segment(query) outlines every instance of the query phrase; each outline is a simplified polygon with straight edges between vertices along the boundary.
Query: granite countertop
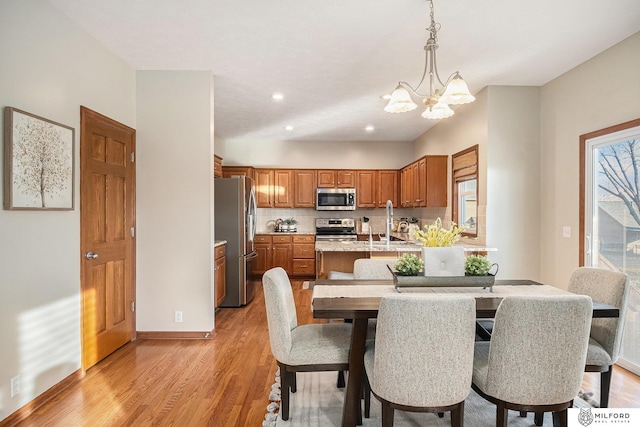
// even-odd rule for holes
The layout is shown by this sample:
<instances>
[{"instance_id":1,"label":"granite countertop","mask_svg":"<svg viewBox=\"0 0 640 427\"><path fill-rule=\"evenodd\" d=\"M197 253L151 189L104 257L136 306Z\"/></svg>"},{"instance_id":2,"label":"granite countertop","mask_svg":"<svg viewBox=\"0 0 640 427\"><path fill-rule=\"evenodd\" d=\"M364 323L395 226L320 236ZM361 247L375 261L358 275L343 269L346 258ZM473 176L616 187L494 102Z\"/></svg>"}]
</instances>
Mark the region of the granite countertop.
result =
<instances>
[{"instance_id":1,"label":"granite countertop","mask_svg":"<svg viewBox=\"0 0 640 427\"><path fill-rule=\"evenodd\" d=\"M315 237L315 231L307 231L285 232L276 232L272 230L263 230L261 231L257 231L256 234L261 235L314 235Z\"/></svg>"},{"instance_id":2,"label":"granite countertop","mask_svg":"<svg viewBox=\"0 0 640 427\"><path fill-rule=\"evenodd\" d=\"M403 252L421 252L421 245L413 242L393 241L389 242L389 247L388 249L385 242L379 241L375 241L371 244L367 241L324 241L320 242L316 241L315 250L321 252L382 252L386 251Z\"/></svg>"},{"instance_id":3,"label":"granite countertop","mask_svg":"<svg viewBox=\"0 0 640 427\"><path fill-rule=\"evenodd\" d=\"M227 244L227 241L225 240L215 240L214 243L214 247L216 247Z\"/></svg>"}]
</instances>

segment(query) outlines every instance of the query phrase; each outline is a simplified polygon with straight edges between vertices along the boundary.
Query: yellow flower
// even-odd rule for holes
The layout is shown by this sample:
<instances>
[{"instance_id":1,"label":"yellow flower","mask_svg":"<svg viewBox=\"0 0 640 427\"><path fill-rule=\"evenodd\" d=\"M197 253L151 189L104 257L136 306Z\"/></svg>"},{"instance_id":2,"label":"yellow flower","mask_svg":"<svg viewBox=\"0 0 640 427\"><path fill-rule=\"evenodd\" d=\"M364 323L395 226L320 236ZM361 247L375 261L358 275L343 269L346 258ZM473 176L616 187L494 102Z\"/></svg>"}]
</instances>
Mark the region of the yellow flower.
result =
<instances>
[{"instance_id":1,"label":"yellow flower","mask_svg":"<svg viewBox=\"0 0 640 427\"><path fill-rule=\"evenodd\" d=\"M416 239L421 242L423 246L430 247L446 247L453 246L459 239L464 229L463 227L458 227L456 223L452 223L451 227L448 231L442 227L442 222L440 218L437 218L433 225L424 225L424 231L419 229L415 232Z\"/></svg>"}]
</instances>

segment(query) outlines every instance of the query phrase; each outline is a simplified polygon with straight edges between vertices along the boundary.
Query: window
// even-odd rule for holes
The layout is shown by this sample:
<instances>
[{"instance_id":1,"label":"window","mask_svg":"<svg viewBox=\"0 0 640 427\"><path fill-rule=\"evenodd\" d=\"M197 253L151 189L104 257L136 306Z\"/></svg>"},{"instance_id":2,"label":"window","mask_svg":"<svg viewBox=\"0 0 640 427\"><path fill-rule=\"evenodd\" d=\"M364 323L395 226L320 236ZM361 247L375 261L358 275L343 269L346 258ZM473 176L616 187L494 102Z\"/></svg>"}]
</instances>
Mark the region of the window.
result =
<instances>
[{"instance_id":1,"label":"window","mask_svg":"<svg viewBox=\"0 0 640 427\"><path fill-rule=\"evenodd\" d=\"M478 153L478 145L475 145L452 156L452 174L453 196L452 221L465 228L463 235L474 237L478 235L478 221L477 216L478 208L478 179L477 175Z\"/></svg>"}]
</instances>

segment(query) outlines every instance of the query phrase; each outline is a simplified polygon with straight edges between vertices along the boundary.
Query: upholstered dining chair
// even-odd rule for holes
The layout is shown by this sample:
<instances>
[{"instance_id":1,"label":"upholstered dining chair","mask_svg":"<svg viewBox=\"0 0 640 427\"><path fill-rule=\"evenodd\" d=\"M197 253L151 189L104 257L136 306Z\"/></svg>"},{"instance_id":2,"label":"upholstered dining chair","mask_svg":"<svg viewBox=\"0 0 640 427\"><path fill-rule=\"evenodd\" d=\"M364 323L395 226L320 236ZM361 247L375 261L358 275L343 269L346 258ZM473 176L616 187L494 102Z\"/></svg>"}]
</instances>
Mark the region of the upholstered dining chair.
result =
<instances>
[{"instance_id":1,"label":"upholstered dining chair","mask_svg":"<svg viewBox=\"0 0 640 427\"><path fill-rule=\"evenodd\" d=\"M281 386L281 406L280 410L281 418L285 421L289 419L289 391L295 392L295 372L330 371L341 371L348 370L348 359L352 325L341 323L331 323L298 325L294 298L288 275L280 266L266 271L262 277L271 350L280 368Z\"/></svg>"},{"instance_id":2,"label":"upholstered dining chair","mask_svg":"<svg viewBox=\"0 0 640 427\"><path fill-rule=\"evenodd\" d=\"M580 388L587 350L592 314L592 299L583 295L562 295L542 297L505 297L496 312L491 341L477 341L475 347L473 378L473 389L485 399L497 405L496 416L496 427L507 426L508 410L539 412L553 412L554 426L567 426L567 412Z\"/></svg>"},{"instance_id":3,"label":"upholstered dining chair","mask_svg":"<svg viewBox=\"0 0 640 427\"><path fill-rule=\"evenodd\" d=\"M398 259L382 258L362 258L354 260L353 273L353 279L368 280L393 280L393 275L387 266L393 267L397 263Z\"/></svg>"},{"instance_id":4,"label":"upholstered dining chair","mask_svg":"<svg viewBox=\"0 0 640 427\"><path fill-rule=\"evenodd\" d=\"M620 314L618 318L592 319L591 329L585 368L585 372L600 372L600 407L604 408L608 407L610 385L613 365L618 359L622 338L623 327L629 292L629 282L626 274L598 268L581 267L574 271L570 279L568 289L572 293L590 296L593 300L619 308Z\"/></svg>"},{"instance_id":5,"label":"upholstered dining chair","mask_svg":"<svg viewBox=\"0 0 640 427\"><path fill-rule=\"evenodd\" d=\"M395 294L381 298L375 342L369 344L364 357L365 371L373 394L382 403L382 427L393 426L394 409L417 412L451 412L451 426L463 426L464 402L469 393L472 376L475 326L475 301L473 297L455 296L431 296L415 294Z\"/></svg>"}]
</instances>

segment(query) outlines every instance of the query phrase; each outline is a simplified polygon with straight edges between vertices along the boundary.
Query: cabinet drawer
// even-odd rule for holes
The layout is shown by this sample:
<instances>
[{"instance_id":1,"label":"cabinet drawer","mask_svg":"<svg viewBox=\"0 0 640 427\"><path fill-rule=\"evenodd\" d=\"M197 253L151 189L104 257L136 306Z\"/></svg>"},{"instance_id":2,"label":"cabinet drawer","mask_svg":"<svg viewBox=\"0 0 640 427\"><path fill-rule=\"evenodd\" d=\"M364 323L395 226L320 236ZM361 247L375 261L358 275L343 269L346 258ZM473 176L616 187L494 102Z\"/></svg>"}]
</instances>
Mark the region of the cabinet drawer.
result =
<instances>
[{"instance_id":1,"label":"cabinet drawer","mask_svg":"<svg viewBox=\"0 0 640 427\"><path fill-rule=\"evenodd\" d=\"M272 241L271 236L267 235L256 235L254 238L254 242L257 243L271 243Z\"/></svg>"},{"instance_id":2,"label":"cabinet drawer","mask_svg":"<svg viewBox=\"0 0 640 427\"><path fill-rule=\"evenodd\" d=\"M315 275L315 260L293 260L293 275Z\"/></svg>"},{"instance_id":3,"label":"cabinet drawer","mask_svg":"<svg viewBox=\"0 0 640 427\"><path fill-rule=\"evenodd\" d=\"M297 235L293 236L293 243L310 243L315 242L315 235Z\"/></svg>"},{"instance_id":4,"label":"cabinet drawer","mask_svg":"<svg viewBox=\"0 0 640 427\"><path fill-rule=\"evenodd\" d=\"M292 237L293 236L287 235L280 235L276 236L272 236L272 239L273 243L291 243Z\"/></svg>"},{"instance_id":5,"label":"cabinet drawer","mask_svg":"<svg viewBox=\"0 0 640 427\"><path fill-rule=\"evenodd\" d=\"M221 245L214 248L215 259L218 259L225 256L226 249L226 245Z\"/></svg>"},{"instance_id":6,"label":"cabinet drawer","mask_svg":"<svg viewBox=\"0 0 640 427\"><path fill-rule=\"evenodd\" d=\"M294 243L293 248L293 259L315 259L315 243Z\"/></svg>"}]
</instances>

